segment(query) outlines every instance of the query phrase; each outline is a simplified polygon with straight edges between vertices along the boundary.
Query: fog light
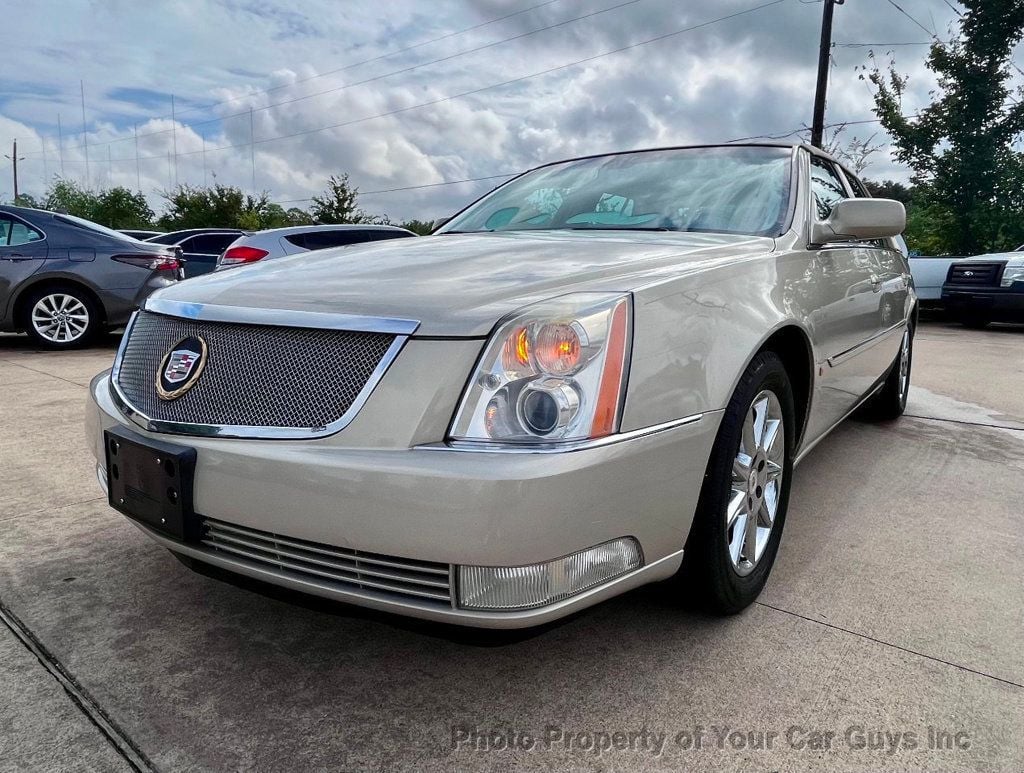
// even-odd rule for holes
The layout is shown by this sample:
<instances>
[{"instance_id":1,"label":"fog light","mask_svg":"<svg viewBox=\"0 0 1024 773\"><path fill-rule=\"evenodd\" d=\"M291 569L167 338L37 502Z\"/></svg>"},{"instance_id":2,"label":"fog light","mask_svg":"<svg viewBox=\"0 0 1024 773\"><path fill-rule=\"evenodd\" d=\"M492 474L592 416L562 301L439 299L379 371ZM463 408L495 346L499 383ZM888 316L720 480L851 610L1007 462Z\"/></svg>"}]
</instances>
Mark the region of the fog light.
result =
<instances>
[{"instance_id":1,"label":"fog light","mask_svg":"<svg viewBox=\"0 0 1024 773\"><path fill-rule=\"evenodd\" d=\"M458 566L458 579L459 607L468 609L511 610L541 606L572 596L639 567L642 561L639 545L633 538L621 538L545 563L515 567Z\"/></svg>"}]
</instances>

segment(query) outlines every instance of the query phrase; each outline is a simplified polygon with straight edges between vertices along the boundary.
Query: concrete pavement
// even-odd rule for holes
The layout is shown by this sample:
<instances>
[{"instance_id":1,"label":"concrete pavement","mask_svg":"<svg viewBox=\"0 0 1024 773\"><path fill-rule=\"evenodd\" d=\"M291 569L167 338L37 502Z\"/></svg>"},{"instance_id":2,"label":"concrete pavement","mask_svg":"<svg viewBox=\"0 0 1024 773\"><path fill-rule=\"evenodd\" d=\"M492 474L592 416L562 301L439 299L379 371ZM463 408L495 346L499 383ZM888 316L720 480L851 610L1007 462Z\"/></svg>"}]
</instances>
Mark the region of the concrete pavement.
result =
<instances>
[{"instance_id":1,"label":"concrete pavement","mask_svg":"<svg viewBox=\"0 0 1024 773\"><path fill-rule=\"evenodd\" d=\"M665 588L642 589L533 634L490 636L422 624L276 593L263 595L191 573L104 504L80 432L86 383L113 358L114 340L83 353L36 354L23 338L0 336L0 600L44 651L40 657L0 624L0 770L331 770L572 769L803 770L1024 770L1024 586L1019 571L1024 464L1024 328L977 331L931 321L919 329L910 415L889 425L850 420L817 448L796 472L786 533L773 576L759 603L738 617L713 620L680 607Z\"/></svg>"}]
</instances>

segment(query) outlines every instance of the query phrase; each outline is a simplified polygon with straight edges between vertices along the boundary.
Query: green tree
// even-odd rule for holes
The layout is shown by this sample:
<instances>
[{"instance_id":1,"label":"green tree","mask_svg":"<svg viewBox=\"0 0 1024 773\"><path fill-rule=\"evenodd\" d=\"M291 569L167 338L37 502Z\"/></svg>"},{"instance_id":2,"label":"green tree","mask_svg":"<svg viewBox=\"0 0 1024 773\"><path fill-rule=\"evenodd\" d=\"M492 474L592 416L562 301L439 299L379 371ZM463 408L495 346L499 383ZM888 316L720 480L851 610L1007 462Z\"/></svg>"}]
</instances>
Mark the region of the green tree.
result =
<instances>
[{"instance_id":1,"label":"green tree","mask_svg":"<svg viewBox=\"0 0 1024 773\"><path fill-rule=\"evenodd\" d=\"M316 222L326 224L370 223L386 224L389 220L385 217L367 215L358 205L358 189L350 184L348 174L344 173L340 175L332 175L328 181L328 187L322 195L313 197L310 213Z\"/></svg>"},{"instance_id":2,"label":"green tree","mask_svg":"<svg viewBox=\"0 0 1024 773\"><path fill-rule=\"evenodd\" d=\"M98 196L94 193L85 189L73 180L57 178L49 188L43 201L43 208L91 220L98 205Z\"/></svg>"},{"instance_id":3,"label":"green tree","mask_svg":"<svg viewBox=\"0 0 1024 773\"><path fill-rule=\"evenodd\" d=\"M420 235L429 235L435 228L435 221L424 221L413 219L402 223L401 222L400 227L404 228Z\"/></svg>"},{"instance_id":4,"label":"green tree","mask_svg":"<svg viewBox=\"0 0 1024 773\"><path fill-rule=\"evenodd\" d=\"M144 195L140 192L133 192L123 186L119 186L99 192L90 219L108 227L118 229L151 227L155 216Z\"/></svg>"},{"instance_id":5,"label":"green tree","mask_svg":"<svg viewBox=\"0 0 1024 773\"><path fill-rule=\"evenodd\" d=\"M966 9L959 21L959 36L949 43L933 43L926 64L939 81L931 103L915 116L905 117L900 104L908 81L890 66L885 73L876 67L867 75L876 88L874 110L894 141L897 159L913 168L915 182L927 189L926 212L935 230L933 235L943 251L955 254L972 254L1010 248L1024 240L1024 160L1012 145L1024 130L1024 103L1012 98L1008 84L1011 53L1024 34L1024 0L959 0Z\"/></svg>"},{"instance_id":6,"label":"green tree","mask_svg":"<svg viewBox=\"0 0 1024 773\"><path fill-rule=\"evenodd\" d=\"M152 225L154 214L145 197L122 186L96 191L87 190L74 181L57 178L48 190L40 206L46 209L71 214L113 228L145 228Z\"/></svg>"},{"instance_id":7,"label":"green tree","mask_svg":"<svg viewBox=\"0 0 1024 773\"><path fill-rule=\"evenodd\" d=\"M41 208L41 203L33 196L30 194L20 193L11 203L15 206L34 208Z\"/></svg>"}]
</instances>

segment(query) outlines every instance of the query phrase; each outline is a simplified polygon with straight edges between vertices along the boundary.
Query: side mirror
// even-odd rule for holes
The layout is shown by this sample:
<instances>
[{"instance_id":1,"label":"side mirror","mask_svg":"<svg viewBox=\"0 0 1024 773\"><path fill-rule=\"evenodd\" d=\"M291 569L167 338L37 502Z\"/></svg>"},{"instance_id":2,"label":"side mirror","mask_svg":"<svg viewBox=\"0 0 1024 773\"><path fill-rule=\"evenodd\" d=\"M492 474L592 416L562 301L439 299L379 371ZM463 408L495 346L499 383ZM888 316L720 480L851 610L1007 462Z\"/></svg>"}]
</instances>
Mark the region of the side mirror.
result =
<instances>
[{"instance_id":1,"label":"side mirror","mask_svg":"<svg viewBox=\"0 0 1024 773\"><path fill-rule=\"evenodd\" d=\"M817 244L875 239L898 236L906 229L906 212L903 204L898 201L887 199L857 198L855 199L842 199L835 204L828 219L814 223L812 227L811 242Z\"/></svg>"}]
</instances>

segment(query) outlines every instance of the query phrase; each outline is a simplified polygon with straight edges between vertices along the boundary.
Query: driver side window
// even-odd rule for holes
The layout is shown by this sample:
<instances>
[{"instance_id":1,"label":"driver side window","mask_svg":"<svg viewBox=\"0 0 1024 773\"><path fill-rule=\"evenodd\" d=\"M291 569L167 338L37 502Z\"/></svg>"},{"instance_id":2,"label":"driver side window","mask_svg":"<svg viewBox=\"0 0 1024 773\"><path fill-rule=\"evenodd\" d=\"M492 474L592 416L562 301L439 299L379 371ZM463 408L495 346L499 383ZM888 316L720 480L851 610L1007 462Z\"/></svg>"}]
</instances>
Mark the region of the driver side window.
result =
<instances>
[{"instance_id":1,"label":"driver side window","mask_svg":"<svg viewBox=\"0 0 1024 773\"><path fill-rule=\"evenodd\" d=\"M828 218L835 204L848 196L842 183L833 166L817 156L811 158L811 186L817 215L820 220L824 220Z\"/></svg>"}]
</instances>

